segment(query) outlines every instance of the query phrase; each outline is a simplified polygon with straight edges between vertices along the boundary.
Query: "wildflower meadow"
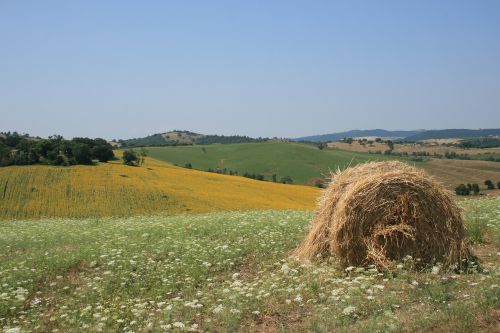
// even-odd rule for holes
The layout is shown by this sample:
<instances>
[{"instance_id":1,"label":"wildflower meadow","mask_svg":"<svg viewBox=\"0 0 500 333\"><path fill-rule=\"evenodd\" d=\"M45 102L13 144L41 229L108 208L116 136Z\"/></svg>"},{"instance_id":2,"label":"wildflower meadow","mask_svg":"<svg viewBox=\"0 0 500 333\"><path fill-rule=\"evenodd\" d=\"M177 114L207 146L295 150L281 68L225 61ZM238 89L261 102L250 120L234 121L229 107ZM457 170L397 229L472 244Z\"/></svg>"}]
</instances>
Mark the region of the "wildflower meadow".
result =
<instances>
[{"instance_id":1,"label":"wildflower meadow","mask_svg":"<svg viewBox=\"0 0 500 333\"><path fill-rule=\"evenodd\" d=\"M306 232L313 212L288 210L207 213L199 215L145 216L125 218L55 219L28 221L0 221L0 329L4 332L152 332L185 331L198 332L297 331L394 332L428 330L436 326L451 331L489 331L498 324L500 285L499 258L500 198L462 201L461 205L474 214L468 217L469 239L481 259L479 264L468 272L460 274L443 270L437 265L418 273L411 269L415 258L407 258L398 264L395 272L382 272L372 267L339 267L333 258L327 262L317 263L299 262L290 255Z\"/></svg>"}]
</instances>

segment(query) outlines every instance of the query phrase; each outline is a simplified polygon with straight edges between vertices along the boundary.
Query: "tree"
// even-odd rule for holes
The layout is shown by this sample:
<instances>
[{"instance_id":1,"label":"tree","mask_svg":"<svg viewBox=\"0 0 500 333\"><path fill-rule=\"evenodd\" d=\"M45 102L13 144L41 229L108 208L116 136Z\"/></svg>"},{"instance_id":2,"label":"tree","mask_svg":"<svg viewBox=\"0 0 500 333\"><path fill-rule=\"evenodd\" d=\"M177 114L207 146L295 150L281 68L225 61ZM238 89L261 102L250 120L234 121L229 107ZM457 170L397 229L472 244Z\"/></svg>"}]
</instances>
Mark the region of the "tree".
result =
<instances>
[{"instance_id":1,"label":"tree","mask_svg":"<svg viewBox=\"0 0 500 333\"><path fill-rule=\"evenodd\" d=\"M140 158L140 164L143 165L145 161L145 157L147 157L148 151L143 146L140 150L139 154Z\"/></svg>"},{"instance_id":2,"label":"tree","mask_svg":"<svg viewBox=\"0 0 500 333\"><path fill-rule=\"evenodd\" d=\"M470 193L470 192L466 185L462 184L461 184L455 188L455 193L458 195L469 195Z\"/></svg>"},{"instance_id":3,"label":"tree","mask_svg":"<svg viewBox=\"0 0 500 333\"><path fill-rule=\"evenodd\" d=\"M123 152L122 160L123 158L123 163L130 166L136 166L139 161L139 159L135 151L131 149L128 149Z\"/></svg>"},{"instance_id":4,"label":"tree","mask_svg":"<svg viewBox=\"0 0 500 333\"><path fill-rule=\"evenodd\" d=\"M91 149L92 157L98 159L100 163L101 162L107 162L112 159L114 158L114 154L112 149L111 149L109 145L96 145Z\"/></svg>"},{"instance_id":5,"label":"tree","mask_svg":"<svg viewBox=\"0 0 500 333\"><path fill-rule=\"evenodd\" d=\"M276 183L277 181L277 176L278 175L274 174L272 176L272 181ZM500 182L499 183L500 185Z\"/></svg>"},{"instance_id":6,"label":"tree","mask_svg":"<svg viewBox=\"0 0 500 333\"><path fill-rule=\"evenodd\" d=\"M282 182L280 183L287 184L292 184L293 182L292 178L289 176L286 176L282 177L280 181Z\"/></svg>"},{"instance_id":7,"label":"tree","mask_svg":"<svg viewBox=\"0 0 500 333\"><path fill-rule=\"evenodd\" d=\"M473 184L472 186L472 190L475 195L477 195L480 191L479 185L477 184Z\"/></svg>"},{"instance_id":8,"label":"tree","mask_svg":"<svg viewBox=\"0 0 500 333\"><path fill-rule=\"evenodd\" d=\"M88 145L86 144L81 143L77 143L72 145L72 153L73 157L77 164L92 164L92 156L91 151Z\"/></svg>"},{"instance_id":9,"label":"tree","mask_svg":"<svg viewBox=\"0 0 500 333\"><path fill-rule=\"evenodd\" d=\"M500 189L500 180L497 184L497 188Z\"/></svg>"},{"instance_id":10,"label":"tree","mask_svg":"<svg viewBox=\"0 0 500 333\"><path fill-rule=\"evenodd\" d=\"M319 150L323 150L327 145L326 144L321 142L322 143L318 143L317 146Z\"/></svg>"},{"instance_id":11,"label":"tree","mask_svg":"<svg viewBox=\"0 0 500 333\"><path fill-rule=\"evenodd\" d=\"M388 140L387 143L388 146L391 151L394 149L394 143L390 140Z\"/></svg>"},{"instance_id":12,"label":"tree","mask_svg":"<svg viewBox=\"0 0 500 333\"><path fill-rule=\"evenodd\" d=\"M315 180L314 181L314 186L320 188L325 188L325 180L321 179L317 179Z\"/></svg>"},{"instance_id":13,"label":"tree","mask_svg":"<svg viewBox=\"0 0 500 333\"><path fill-rule=\"evenodd\" d=\"M494 189L494 185L492 181L488 179L489 180L487 180L483 183L488 187L486 188L490 190Z\"/></svg>"},{"instance_id":14,"label":"tree","mask_svg":"<svg viewBox=\"0 0 500 333\"><path fill-rule=\"evenodd\" d=\"M192 164L190 163L186 163L184 167L188 169L192 169ZM209 169L209 172L213 172L213 170Z\"/></svg>"}]
</instances>

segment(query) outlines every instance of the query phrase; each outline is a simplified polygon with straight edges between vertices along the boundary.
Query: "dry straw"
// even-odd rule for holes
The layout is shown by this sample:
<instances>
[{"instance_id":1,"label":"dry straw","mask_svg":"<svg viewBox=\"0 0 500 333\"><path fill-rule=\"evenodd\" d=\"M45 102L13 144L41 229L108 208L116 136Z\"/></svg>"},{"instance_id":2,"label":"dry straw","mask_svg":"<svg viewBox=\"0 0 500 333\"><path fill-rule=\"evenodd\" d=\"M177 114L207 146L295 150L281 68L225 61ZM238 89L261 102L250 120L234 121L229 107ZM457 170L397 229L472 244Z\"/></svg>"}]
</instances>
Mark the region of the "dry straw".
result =
<instances>
[{"instance_id":1,"label":"dry straw","mask_svg":"<svg viewBox=\"0 0 500 333\"><path fill-rule=\"evenodd\" d=\"M333 174L331 182L321 198L313 221L308 234L303 242L295 252L298 257L310 260L329 257L333 255L345 266L360 266L373 264L382 269L389 269L392 263L409 255L425 264L441 263L446 266L463 263L469 256L469 251L464 241L465 231L460 208L454 203L451 193L435 180L420 170L399 161L365 163Z\"/></svg>"}]
</instances>

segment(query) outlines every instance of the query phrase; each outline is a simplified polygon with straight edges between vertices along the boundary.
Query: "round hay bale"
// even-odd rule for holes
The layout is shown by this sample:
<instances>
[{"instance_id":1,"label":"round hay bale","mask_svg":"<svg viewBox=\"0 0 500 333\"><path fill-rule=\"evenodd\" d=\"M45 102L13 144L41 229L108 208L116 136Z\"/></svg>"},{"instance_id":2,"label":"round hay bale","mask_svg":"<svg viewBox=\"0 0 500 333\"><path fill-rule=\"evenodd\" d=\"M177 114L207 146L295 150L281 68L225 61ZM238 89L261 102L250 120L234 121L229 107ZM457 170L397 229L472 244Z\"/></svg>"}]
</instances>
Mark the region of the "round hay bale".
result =
<instances>
[{"instance_id":1,"label":"round hay bale","mask_svg":"<svg viewBox=\"0 0 500 333\"><path fill-rule=\"evenodd\" d=\"M345 266L362 266L372 264L385 269L390 267L392 261L402 259L409 255L424 264L440 263L446 266L460 263L470 255L464 240L465 231L460 208L454 203L451 192L445 189L442 185L419 169L397 161L389 162L372 162L359 165L334 174L330 184L319 201L316 213L308 234L295 253L298 257L306 259L325 258L333 255Z\"/></svg>"}]
</instances>

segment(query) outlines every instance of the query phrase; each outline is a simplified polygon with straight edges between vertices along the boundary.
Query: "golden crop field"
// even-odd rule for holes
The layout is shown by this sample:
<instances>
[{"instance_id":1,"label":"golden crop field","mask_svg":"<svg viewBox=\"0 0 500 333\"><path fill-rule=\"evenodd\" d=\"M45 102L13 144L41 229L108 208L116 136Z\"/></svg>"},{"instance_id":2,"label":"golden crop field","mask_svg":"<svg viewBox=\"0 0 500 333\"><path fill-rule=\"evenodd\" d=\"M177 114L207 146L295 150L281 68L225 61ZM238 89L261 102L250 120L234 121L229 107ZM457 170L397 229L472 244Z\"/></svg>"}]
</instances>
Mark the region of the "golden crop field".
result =
<instances>
[{"instance_id":1,"label":"golden crop field","mask_svg":"<svg viewBox=\"0 0 500 333\"><path fill-rule=\"evenodd\" d=\"M57 167L41 165L4 167L0 169L0 219L26 219L46 217L82 217L121 216L145 214L196 212L196 213L225 210L286 209L312 209L319 192L317 188L294 185L286 185L257 181L240 177L228 176L180 168L147 157L146 165L138 167L125 166L117 162L88 166Z\"/></svg>"}]
</instances>

